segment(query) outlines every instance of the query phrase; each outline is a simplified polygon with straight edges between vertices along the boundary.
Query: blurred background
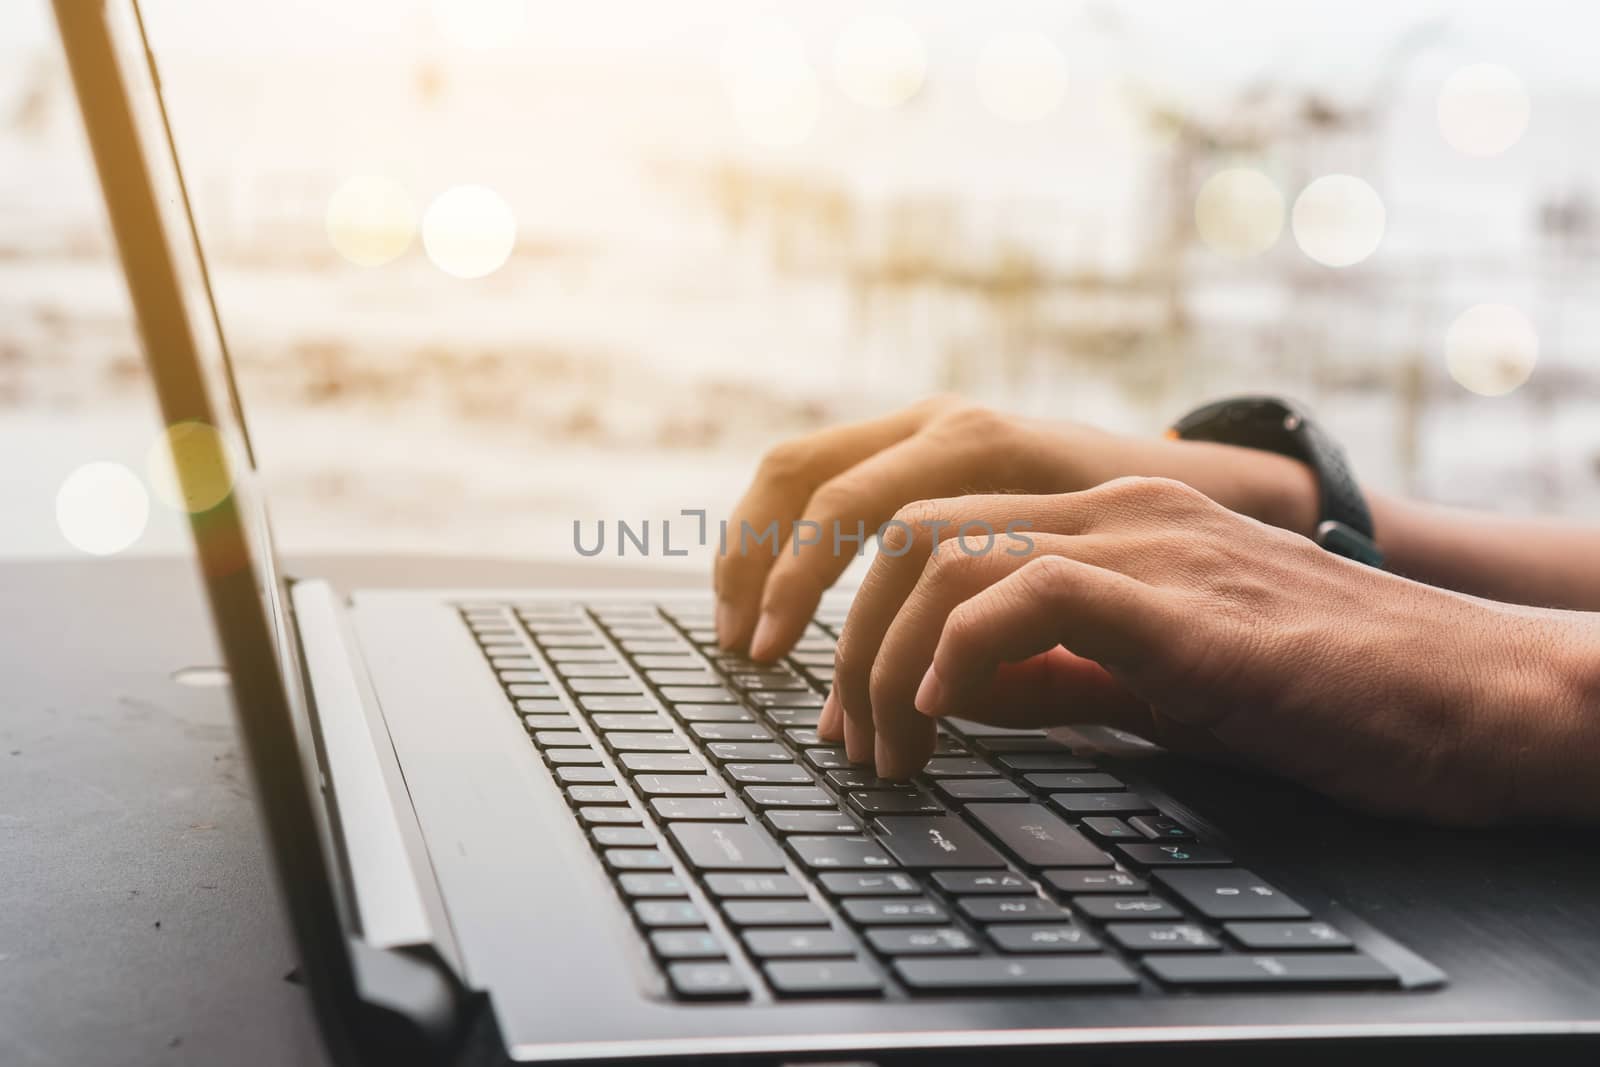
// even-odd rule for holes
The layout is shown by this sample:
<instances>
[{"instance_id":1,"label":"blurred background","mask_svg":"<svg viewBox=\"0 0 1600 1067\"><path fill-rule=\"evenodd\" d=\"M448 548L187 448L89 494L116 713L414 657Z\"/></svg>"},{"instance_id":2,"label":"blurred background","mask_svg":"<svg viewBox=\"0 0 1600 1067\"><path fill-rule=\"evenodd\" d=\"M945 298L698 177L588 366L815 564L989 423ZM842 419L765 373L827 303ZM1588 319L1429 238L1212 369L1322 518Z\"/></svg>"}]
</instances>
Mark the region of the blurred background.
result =
<instances>
[{"instance_id":1,"label":"blurred background","mask_svg":"<svg viewBox=\"0 0 1600 1067\"><path fill-rule=\"evenodd\" d=\"M1593 61L1600 6L1567 2L1161 0L839 2L459 0L281 0L273 4L146 0L145 12L278 532L287 550L409 550L573 558L572 522L726 511L763 448L781 438L950 389L1001 408L1151 433L1200 400L1242 390L1282 391L1308 402L1349 445L1364 480L1435 500L1600 517L1600 65ZM0 4L0 478L9 490L0 554L133 553L183 547L183 517L159 491L159 427L46 0Z\"/></svg>"}]
</instances>

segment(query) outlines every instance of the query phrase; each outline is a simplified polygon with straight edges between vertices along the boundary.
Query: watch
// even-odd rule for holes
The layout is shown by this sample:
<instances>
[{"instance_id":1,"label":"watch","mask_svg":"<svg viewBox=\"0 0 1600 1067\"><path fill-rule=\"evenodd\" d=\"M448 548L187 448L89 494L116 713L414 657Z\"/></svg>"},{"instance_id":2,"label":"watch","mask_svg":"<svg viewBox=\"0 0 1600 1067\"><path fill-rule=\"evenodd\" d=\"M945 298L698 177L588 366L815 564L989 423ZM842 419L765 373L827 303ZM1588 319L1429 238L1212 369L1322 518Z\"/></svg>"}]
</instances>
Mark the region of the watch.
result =
<instances>
[{"instance_id":1,"label":"watch","mask_svg":"<svg viewBox=\"0 0 1600 1067\"><path fill-rule=\"evenodd\" d=\"M1183 440L1208 441L1272 452L1299 460L1313 470L1319 487L1319 517L1314 540L1328 551L1374 567L1382 567L1384 558L1376 543L1372 517L1341 446L1306 413L1288 401L1268 396L1243 396L1216 401L1196 409L1174 423L1170 435Z\"/></svg>"}]
</instances>

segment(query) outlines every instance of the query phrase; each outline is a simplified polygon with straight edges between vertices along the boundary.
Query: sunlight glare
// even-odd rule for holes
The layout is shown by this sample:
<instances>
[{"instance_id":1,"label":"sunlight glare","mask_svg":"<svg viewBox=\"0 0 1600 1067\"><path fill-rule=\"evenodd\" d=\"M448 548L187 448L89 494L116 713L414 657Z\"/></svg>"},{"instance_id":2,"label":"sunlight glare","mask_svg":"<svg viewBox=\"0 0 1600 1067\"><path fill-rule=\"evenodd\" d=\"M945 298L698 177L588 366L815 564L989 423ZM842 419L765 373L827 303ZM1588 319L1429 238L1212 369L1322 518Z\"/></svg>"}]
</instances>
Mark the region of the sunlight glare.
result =
<instances>
[{"instance_id":1,"label":"sunlight glare","mask_svg":"<svg viewBox=\"0 0 1600 1067\"><path fill-rule=\"evenodd\" d=\"M1031 31L1008 31L994 34L984 46L978 57L975 73L977 91L984 105L999 118L1014 123L1034 122L1049 116L1063 102L1068 82L1067 62L1061 50L1044 35Z\"/></svg>"},{"instance_id":2,"label":"sunlight glare","mask_svg":"<svg viewBox=\"0 0 1600 1067\"><path fill-rule=\"evenodd\" d=\"M806 55L803 37L789 24L774 17L760 17L740 24L731 29L722 46L721 63L723 78L737 122L746 136L754 143L773 148L794 147L807 139L815 126L820 108L820 92L816 75Z\"/></svg>"},{"instance_id":3,"label":"sunlight glare","mask_svg":"<svg viewBox=\"0 0 1600 1067\"><path fill-rule=\"evenodd\" d=\"M921 88L927 75L928 59L926 46L916 28L899 17L883 14L864 14L851 21L841 33L834 50L834 76L841 90L854 101L866 107L882 110L892 109L912 98Z\"/></svg>"},{"instance_id":4,"label":"sunlight glare","mask_svg":"<svg viewBox=\"0 0 1600 1067\"><path fill-rule=\"evenodd\" d=\"M1521 81L1511 70L1497 64L1480 63L1462 67L1447 78L1440 91L1437 104L1437 116L1441 135L1450 146L1463 154L1482 157L1500 154L1517 143L1527 128L1531 107L1529 96Z\"/></svg>"},{"instance_id":5,"label":"sunlight glare","mask_svg":"<svg viewBox=\"0 0 1600 1067\"><path fill-rule=\"evenodd\" d=\"M499 194L485 186L468 184L454 187L438 195L429 206L423 217L422 236L424 248L430 260L445 273L464 279L480 278L494 272L506 262L515 244L518 224L511 208Z\"/></svg>"},{"instance_id":6,"label":"sunlight glare","mask_svg":"<svg viewBox=\"0 0 1600 1067\"><path fill-rule=\"evenodd\" d=\"M1231 168L1219 171L1205 182L1196 198L1195 219L1198 232L1207 246L1222 255L1237 258L1249 257L1265 251L1275 244L1282 231L1284 215L1284 198L1273 181L1260 171L1244 168Z\"/></svg>"},{"instance_id":7,"label":"sunlight glare","mask_svg":"<svg viewBox=\"0 0 1600 1067\"><path fill-rule=\"evenodd\" d=\"M233 465L222 436L215 428L200 421L191 420L172 425L155 439L146 455L146 472L152 492L167 505L177 511L197 514L211 510L227 498L233 487Z\"/></svg>"},{"instance_id":8,"label":"sunlight glare","mask_svg":"<svg viewBox=\"0 0 1600 1067\"><path fill-rule=\"evenodd\" d=\"M330 243L345 259L359 266L370 267L380 266L397 258L409 248L416 232L416 210L411 198L403 186L392 180L377 176L363 175L349 178L330 196L325 216L325 227Z\"/></svg>"},{"instance_id":9,"label":"sunlight glare","mask_svg":"<svg viewBox=\"0 0 1600 1067\"><path fill-rule=\"evenodd\" d=\"M62 483L55 498L58 528L69 544L85 553L100 556L113 555L131 546L144 532L150 512L148 495L142 482L128 467L112 461L94 461L78 467Z\"/></svg>"},{"instance_id":10,"label":"sunlight glare","mask_svg":"<svg viewBox=\"0 0 1600 1067\"><path fill-rule=\"evenodd\" d=\"M1506 304L1486 303L1467 308L1450 326L1445 339L1447 367L1452 378L1465 389L1482 396L1493 397L1508 394L1524 384L1531 376L1538 358L1539 340L1533 325L1521 311Z\"/></svg>"},{"instance_id":11,"label":"sunlight glare","mask_svg":"<svg viewBox=\"0 0 1600 1067\"><path fill-rule=\"evenodd\" d=\"M1386 223L1385 207L1377 192L1366 182L1350 175L1334 174L1319 178L1308 185L1295 201L1292 213L1292 228L1297 244L1308 257L1327 266L1344 267L1358 263L1372 255L1383 239Z\"/></svg>"}]
</instances>

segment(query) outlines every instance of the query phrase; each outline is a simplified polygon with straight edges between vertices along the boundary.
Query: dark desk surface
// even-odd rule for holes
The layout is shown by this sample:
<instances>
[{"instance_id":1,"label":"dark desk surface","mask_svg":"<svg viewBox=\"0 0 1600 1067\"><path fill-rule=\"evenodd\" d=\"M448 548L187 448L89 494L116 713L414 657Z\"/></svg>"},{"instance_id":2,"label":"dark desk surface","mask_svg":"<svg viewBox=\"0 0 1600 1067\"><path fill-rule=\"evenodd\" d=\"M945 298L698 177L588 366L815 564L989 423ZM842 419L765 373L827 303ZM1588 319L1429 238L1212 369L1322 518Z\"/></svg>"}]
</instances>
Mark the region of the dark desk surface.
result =
<instances>
[{"instance_id":1,"label":"dark desk surface","mask_svg":"<svg viewBox=\"0 0 1600 1067\"><path fill-rule=\"evenodd\" d=\"M116 559L0 562L0 598L8 616L0 657L6 700L0 715L0 1063L8 1067L170 1064L319 1064L325 1062L302 989L286 980L296 961L278 907L224 690L187 688L170 681L173 670L217 662L193 562L187 559ZM297 573L324 575L344 586L552 585L550 567L480 560L348 559L308 560ZM661 585L663 576L585 569L585 579Z\"/></svg>"}]
</instances>

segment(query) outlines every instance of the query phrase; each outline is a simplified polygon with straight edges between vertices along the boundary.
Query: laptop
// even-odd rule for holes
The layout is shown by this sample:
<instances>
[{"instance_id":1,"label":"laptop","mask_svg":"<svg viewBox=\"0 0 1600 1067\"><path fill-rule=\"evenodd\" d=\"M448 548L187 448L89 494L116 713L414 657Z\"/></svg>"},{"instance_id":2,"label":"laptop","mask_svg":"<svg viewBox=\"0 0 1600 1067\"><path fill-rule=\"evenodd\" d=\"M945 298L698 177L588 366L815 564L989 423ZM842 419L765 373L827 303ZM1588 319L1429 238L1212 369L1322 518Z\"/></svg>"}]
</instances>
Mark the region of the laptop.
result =
<instances>
[{"instance_id":1,"label":"laptop","mask_svg":"<svg viewBox=\"0 0 1600 1067\"><path fill-rule=\"evenodd\" d=\"M1260 1048L1286 1041L1596 1031L1579 995L1546 977L1517 992L1426 957L1407 941L1419 929L1415 866L1389 848L1378 861L1354 846L1372 828L1288 788L1187 772L1174 775L1109 748L1089 753L1062 736L950 721L926 770L910 782L882 782L814 733L848 599L830 596L792 655L761 665L717 649L708 596L548 589L335 592L325 581L285 579L275 556L238 395L138 10L121 0L55 0L60 27L164 421L194 430L179 472L185 490L210 498L219 469L230 478L220 501L193 516L194 539L279 882L322 1033L333 1058L442 1064L472 1048L480 1061L930 1062L1007 1055L1032 1062L1089 1052ZM1430 924L1433 946L1474 938L1472 924ZM1385 897L1357 876L1381 862L1396 890ZM1341 903L1338 886L1366 885L1359 901ZM1200 810L1232 812L1223 826Z\"/></svg>"}]
</instances>

